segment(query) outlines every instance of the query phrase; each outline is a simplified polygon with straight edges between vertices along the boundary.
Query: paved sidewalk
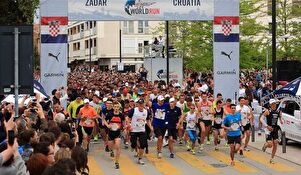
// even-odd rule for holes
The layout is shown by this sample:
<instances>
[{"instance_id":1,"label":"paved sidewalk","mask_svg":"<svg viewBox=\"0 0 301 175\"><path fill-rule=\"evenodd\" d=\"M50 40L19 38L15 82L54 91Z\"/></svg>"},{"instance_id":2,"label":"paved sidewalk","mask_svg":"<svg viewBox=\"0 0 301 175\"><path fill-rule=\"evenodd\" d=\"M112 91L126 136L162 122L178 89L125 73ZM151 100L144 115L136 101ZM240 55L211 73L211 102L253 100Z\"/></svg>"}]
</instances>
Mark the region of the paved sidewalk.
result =
<instances>
[{"instance_id":1,"label":"paved sidewalk","mask_svg":"<svg viewBox=\"0 0 301 175\"><path fill-rule=\"evenodd\" d=\"M297 143L292 141L289 141L286 148L286 153L282 153L282 145L278 145L276 156L299 165L301 165L301 157L300 159L301 153L301 143ZM255 142L251 142L250 140L249 146L256 149L261 150L263 145L265 142L265 135L263 134L260 136L259 136L256 131L255 138ZM271 154L272 149L267 149L266 153Z\"/></svg>"}]
</instances>

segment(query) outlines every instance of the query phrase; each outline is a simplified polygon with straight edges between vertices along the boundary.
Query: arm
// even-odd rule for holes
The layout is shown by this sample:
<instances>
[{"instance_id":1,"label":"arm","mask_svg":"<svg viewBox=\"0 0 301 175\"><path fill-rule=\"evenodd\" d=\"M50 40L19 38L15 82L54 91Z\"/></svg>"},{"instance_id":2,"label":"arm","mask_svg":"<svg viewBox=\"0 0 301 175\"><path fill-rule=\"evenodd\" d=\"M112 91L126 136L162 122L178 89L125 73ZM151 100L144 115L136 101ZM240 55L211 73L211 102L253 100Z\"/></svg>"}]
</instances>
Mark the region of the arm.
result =
<instances>
[{"instance_id":1,"label":"arm","mask_svg":"<svg viewBox=\"0 0 301 175\"><path fill-rule=\"evenodd\" d=\"M9 147L4 151L0 153L0 168L3 164L4 163L11 158L11 157L14 153L14 152L11 146L7 146Z\"/></svg>"},{"instance_id":2,"label":"arm","mask_svg":"<svg viewBox=\"0 0 301 175\"><path fill-rule=\"evenodd\" d=\"M186 117L187 115L187 113L186 113L181 116L177 125L177 129L178 127L179 129L180 125Z\"/></svg>"}]
</instances>

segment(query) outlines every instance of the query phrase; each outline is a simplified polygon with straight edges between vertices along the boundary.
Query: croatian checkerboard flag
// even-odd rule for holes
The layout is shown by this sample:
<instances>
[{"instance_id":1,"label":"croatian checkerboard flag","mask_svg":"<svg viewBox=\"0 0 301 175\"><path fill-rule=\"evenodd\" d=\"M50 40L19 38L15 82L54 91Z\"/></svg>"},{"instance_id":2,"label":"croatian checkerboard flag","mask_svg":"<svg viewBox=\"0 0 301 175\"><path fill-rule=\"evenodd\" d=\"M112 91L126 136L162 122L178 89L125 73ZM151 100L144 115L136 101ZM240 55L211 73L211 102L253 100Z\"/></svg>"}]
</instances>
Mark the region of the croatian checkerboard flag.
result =
<instances>
[{"instance_id":1,"label":"croatian checkerboard flag","mask_svg":"<svg viewBox=\"0 0 301 175\"><path fill-rule=\"evenodd\" d=\"M62 17L59 16L55 17L42 17L41 20L41 43L66 43L68 42L67 37L68 39L68 17Z\"/></svg>"},{"instance_id":2,"label":"croatian checkerboard flag","mask_svg":"<svg viewBox=\"0 0 301 175\"><path fill-rule=\"evenodd\" d=\"M239 42L239 17L231 16L216 16L214 19L214 41L217 42Z\"/></svg>"}]
</instances>

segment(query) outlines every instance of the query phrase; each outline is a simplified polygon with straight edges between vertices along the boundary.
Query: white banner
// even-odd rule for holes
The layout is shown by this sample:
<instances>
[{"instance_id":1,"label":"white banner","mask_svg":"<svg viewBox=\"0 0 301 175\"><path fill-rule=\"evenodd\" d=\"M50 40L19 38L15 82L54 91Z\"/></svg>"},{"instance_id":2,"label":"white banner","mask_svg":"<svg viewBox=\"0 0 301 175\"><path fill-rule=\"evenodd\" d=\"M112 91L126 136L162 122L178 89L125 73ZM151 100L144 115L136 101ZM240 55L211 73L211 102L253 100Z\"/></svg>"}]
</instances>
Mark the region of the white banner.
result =
<instances>
[{"instance_id":1,"label":"white banner","mask_svg":"<svg viewBox=\"0 0 301 175\"><path fill-rule=\"evenodd\" d=\"M213 10L214 0L69 0L69 20L75 21L82 20L213 20L214 11Z\"/></svg>"},{"instance_id":2,"label":"white banner","mask_svg":"<svg viewBox=\"0 0 301 175\"><path fill-rule=\"evenodd\" d=\"M239 0L215 0L214 9L215 13L214 22L214 41L213 45L214 67L214 94L216 97L217 93L221 93L224 99L229 98L233 100L237 100L239 87L239 56L240 58L239 49Z\"/></svg>"},{"instance_id":3,"label":"white banner","mask_svg":"<svg viewBox=\"0 0 301 175\"><path fill-rule=\"evenodd\" d=\"M166 59L160 58L145 58L144 62L144 66L148 72L147 77L148 81L162 80L166 81L167 76L166 67ZM169 61L169 80L179 80L177 81L181 84L183 80L183 59L181 58L170 58Z\"/></svg>"},{"instance_id":4,"label":"white banner","mask_svg":"<svg viewBox=\"0 0 301 175\"><path fill-rule=\"evenodd\" d=\"M58 88L67 86L67 42L68 34L67 30L68 22L68 0L41 0L40 4L41 6L41 57L40 61L41 67L41 83L45 90L48 95L51 95L51 91Z\"/></svg>"}]
</instances>

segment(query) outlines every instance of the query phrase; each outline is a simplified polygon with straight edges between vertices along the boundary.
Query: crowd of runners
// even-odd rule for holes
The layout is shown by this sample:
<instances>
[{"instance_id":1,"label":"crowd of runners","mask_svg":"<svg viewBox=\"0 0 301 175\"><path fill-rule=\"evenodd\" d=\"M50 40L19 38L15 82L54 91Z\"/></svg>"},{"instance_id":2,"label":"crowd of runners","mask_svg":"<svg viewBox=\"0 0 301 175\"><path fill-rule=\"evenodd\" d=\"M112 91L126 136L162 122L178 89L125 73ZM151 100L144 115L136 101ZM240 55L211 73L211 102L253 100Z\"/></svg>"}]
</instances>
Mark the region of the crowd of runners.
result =
<instances>
[{"instance_id":1,"label":"crowd of runners","mask_svg":"<svg viewBox=\"0 0 301 175\"><path fill-rule=\"evenodd\" d=\"M15 145L19 143L23 149L20 153L27 168L33 174L33 155L40 153L49 158L50 154L55 155L57 159L49 162L46 169L46 174L59 169L72 169L71 163L76 167L73 171L79 174L88 173L87 161L78 160L78 155L86 158L92 141L103 141L104 151L108 152L108 156L113 157L116 169L120 168L119 160L123 147L130 149L137 158L137 163L144 166L143 155L149 153L149 142L156 142L157 159L161 159L164 145L168 147L170 159L175 157L174 144L180 144L193 154L207 150L203 145L214 145L214 149L218 151L221 144L230 148L231 165L235 166L234 158L236 153L243 155L245 151L251 151L248 147L251 133L251 129L254 124L254 117L251 102L255 99L259 100L263 96L271 92L269 77L258 71L246 71L241 74L241 84L237 103L231 99L224 99L222 94L213 95L213 78L211 73L201 74L187 71L185 80L181 82L173 80L167 84L163 81L148 82L140 73L121 73L113 71L103 72L94 67L92 72L87 71L84 66L80 66L68 76L68 87L64 87L53 90L50 98L40 99L38 96L28 104L22 104L20 110L20 116L13 121L5 116L13 115L13 104L3 102L1 107L2 111L0 115L1 145L5 145L1 152L0 164L1 168L8 159L3 152L11 149L11 156L21 149ZM274 158L277 148L278 118L281 122L281 113L277 111L276 100L271 99L260 119L262 126L266 129L267 141L262 150L273 147L273 152L270 163L274 163ZM8 142L9 138L9 132L13 128L18 138L12 145ZM23 133L30 139L22 144L22 137ZM13 123L18 127L6 126ZM41 147L47 149L41 152ZM53 141L49 138L54 135ZM26 133L31 130L33 134ZM61 165L64 160L66 165Z\"/></svg>"}]
</instances>

